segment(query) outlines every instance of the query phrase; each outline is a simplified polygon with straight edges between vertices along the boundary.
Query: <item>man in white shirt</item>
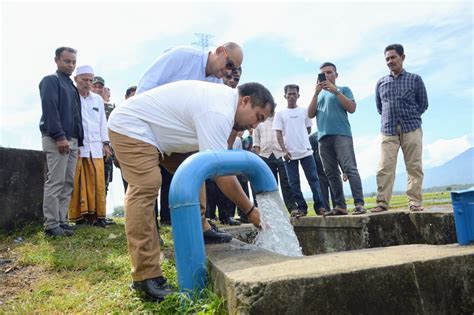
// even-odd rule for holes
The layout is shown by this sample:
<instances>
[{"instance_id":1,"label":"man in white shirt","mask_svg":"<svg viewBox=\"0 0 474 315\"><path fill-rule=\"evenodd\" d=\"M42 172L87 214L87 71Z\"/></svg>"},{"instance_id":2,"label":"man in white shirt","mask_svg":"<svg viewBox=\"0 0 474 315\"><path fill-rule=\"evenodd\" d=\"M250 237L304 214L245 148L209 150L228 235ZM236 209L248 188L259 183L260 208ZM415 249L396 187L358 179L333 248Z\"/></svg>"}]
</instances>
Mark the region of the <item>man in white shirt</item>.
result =
<instances>
[{"instance_id":1,"label":"man in white shirt","mask_svg":"<svg viewBox=\"0 0 474 315\"><path fill-rule=\"evenodd\" d=\"M297 106L297 100L299 97L299 86L294 84L284 86L284 90L288 105L286 109L276 113L273 125L273 129L277 131L277 139L283 151L283 156L285 160L285 166L289 182L293 196L298 208L290 213L294 217L307 216L308 207L301 191L298 166L300 162L313 194L314 208L315 212L320 215L324 214L325 210L323 202L317 170L308 136L311 131L311 121L307 115L307 110Z\"/></svg>"},{"instance_id":2,"label":"man in white shirt","mask_svg":"<svg viewBox=\"0 0 474 315\"><path fill-rule=\"evenodd\" d=\"M276 181L280 183L284 202L289 212L295 210L295 206L292 195L291 188L289 185L283 159L282 160L283 153L277 138L277 134L275 130L272 129L274 119L274 115L272 115L264 122L259 124L255 129L253 133L253 146L256 152L269 167L275 177ZM279 176L280 180L277 180Z\"/></svg>"},{"instance_id":3,"label":"man in white shirt","mask_svg":"<svg viewBox=\"0 0 474 315\"><path fill-rule=\"evenodd\" d=\"M129 99L113 111L109 119L109 135L124 176L129 184L125 198L126 233L132 265L133 288L143 292L149 297L159 301L171 293L159 265L160 249L156 227L154 220L153 208L161 183L160 165L173 173L186 158L197 151L226 149L228 137L233 129L242 130L253 127L267 118L274 111L274 102L269 90L257 83L248 83L232 89L224 85L207 82L187 80L163 85ZM237 205L246 210L252 223L257 226L261 223L259 212L245 194L235 176L224 176L214 178L218 186ZM205 205L201 204L202 223L205 243L215 243L231 241L231 235L211 228L205 217ZM206 199L201 189L201 203Z\"/></svg>"},{"instance_id":4,"label":"man in white shirt","mask_svg":"<svg viewBox=\"0 0 474 315\"><path fill-rule=\"evenodd\" d=\"M172 82L183 80L198 80L218 83L222 83L222 77L239 68L243 60L243 53L241 48L237 43L229 42L216 48L215 52L204 52L198 49L183 46L172 48L159 57L145 73L140 80L136 92L138 94L158 86Z\"/></svg>"},{"instance_id":5,"label":"man in white shirt","mask_svg":"<svg viewBox=\"0 0 474 315\"><path fill-rule=\"evenodd\" d=\"M96 94L91 92L91 88L94 76L93 70L91 66L86 65L77 68L75 77L74 78L80 95L81 105L82 122L84 130L84 137L83 146L79 147L79 158L76 165L76 171L74 181L74 187L71 200L69 206L68 216L69 220L78 224L92 224L103 227L107 225L105 220L106 212L105 184L104 171L104 162L103 157L106 155L111 155L107 130L107 125L105 111L102 97Z\"/></svg>"}]
</instances>

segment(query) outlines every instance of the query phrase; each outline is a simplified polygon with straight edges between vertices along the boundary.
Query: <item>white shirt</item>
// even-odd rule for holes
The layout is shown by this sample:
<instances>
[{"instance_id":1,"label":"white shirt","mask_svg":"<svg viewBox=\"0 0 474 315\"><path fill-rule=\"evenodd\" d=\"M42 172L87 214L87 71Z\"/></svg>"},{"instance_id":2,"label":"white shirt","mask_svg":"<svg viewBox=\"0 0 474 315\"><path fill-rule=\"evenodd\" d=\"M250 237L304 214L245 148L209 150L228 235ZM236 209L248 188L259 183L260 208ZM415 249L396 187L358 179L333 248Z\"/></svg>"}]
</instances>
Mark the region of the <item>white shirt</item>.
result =
<instances>
[{"instance_id":1,"label":"white shirt","mask_svg":"<svg viewBox=\"0 0 474 315\"><path fill-rule=\"evenodd\" d=\"M281 130L286 148L291 155L291 159L294 160L300 159L308 156L313 153L309 140L307 128L312 126L311 119L308 118L307 109L297 107L292 109L288 108L276 113L273 125L273 130Z\"/></svg>"},{"instance_id":2,"label":"white shirt","mask_svg":"<svg viewBox=\"0 0 474 315\"><path fill-rule=\"evenodd\" d=\"M273 152L276 159L282 157L282 150L278 142L276 131L272 129L274 117L268 117L268 119L263 122L258 124L254 131L253 136L253 146L256 147L256 146L260 147L260 151L259 155L268 159Z\"/></svg>"},{"instance_id":3,"label":"white shirt","mask_svg":"<svg viewBox=\"0 0 474 315\"><path fill-rule=\"evenodd\" d=\"M161 85L182 80L196 80L207 81L217 83L223 83L222 80L212 75L206 77L206 68L209 53L194 48L179 46L171 49L167 51L158 58L145 73L140 80L137 88L136 95Z\"/></svg>"},{"instance_id":4,"label":"white shirt","mask_svg":"<svg viewBox=\"0 0 474 315\"><path fill-rule=\"evenodd\" d=\"M156 146L159 151L168 155L172 153L184 153L207 150L227 149L227 141L232 129L238 101L238 91L225 85L201 81L186 80L166 84L130 98L116 108L109 117L108 127L115 132L137 139Z\"/></svg>"},{"instance_id":5,"label":"white shirt","mask_svg":"<svg viewBox=\"0 0 474 315\"><path fill-rule=\"evenodd\" d=\"M82 121L84 133L84 141L83 139L84 146L80 147L80 157L85 158L103 158L103 142L109 141L107 130L107 124L104 105L102 97L92 92L91 91L87 97L80 96L81 102L81 107Z\"/></svg>"}]
</instances>

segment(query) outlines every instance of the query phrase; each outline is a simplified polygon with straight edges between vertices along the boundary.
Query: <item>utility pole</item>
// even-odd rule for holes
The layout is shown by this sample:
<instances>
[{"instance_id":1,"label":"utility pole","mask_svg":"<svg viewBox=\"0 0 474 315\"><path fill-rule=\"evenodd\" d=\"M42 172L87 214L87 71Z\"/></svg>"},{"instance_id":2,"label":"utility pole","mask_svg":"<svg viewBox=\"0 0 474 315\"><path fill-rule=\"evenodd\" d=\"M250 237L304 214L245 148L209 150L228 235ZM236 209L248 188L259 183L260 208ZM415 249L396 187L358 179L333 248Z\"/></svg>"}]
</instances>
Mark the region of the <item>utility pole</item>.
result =
<instances>
[{"instance_id":1,"label":"utility pole","mask_svg":"<svg viewBox=\"0 0 474 315\"><path fill-rule=\"evenodd\" d=\"M209 40L213 35L205 33L197 33L193 34L197 37L198 37L198 41L192 43L192 45L200 47L202 51L207 51L210 45L211 44Z\"/></svg>"}]
</instances>

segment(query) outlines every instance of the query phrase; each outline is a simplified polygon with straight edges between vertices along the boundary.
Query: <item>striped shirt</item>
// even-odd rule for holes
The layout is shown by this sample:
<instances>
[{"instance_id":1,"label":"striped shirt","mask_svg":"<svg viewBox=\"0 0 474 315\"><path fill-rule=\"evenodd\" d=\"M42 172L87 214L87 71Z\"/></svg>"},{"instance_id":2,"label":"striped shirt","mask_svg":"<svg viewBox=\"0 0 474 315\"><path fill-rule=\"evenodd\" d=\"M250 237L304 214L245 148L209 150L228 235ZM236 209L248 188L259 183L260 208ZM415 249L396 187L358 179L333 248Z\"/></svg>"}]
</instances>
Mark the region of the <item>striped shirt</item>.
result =
<instances>
[{"instance_id":1,"label":"striped shirt","mask_svg":"<svg viewBox=\"0 0 474 315\"><path fill-rule=\"evenodd\" d=\"M263 122L258 124L253 133L253 146L256 147L256 146L260 147L260 153L259 155L266 158L270 157L273 152L276 159L282 157L282 150L278 142L275 130L272 130L274 116L266 118L268 119Z\"/></svg>"},{"instance_id":2,"label":"striped shirt","mask_svg":"<svg viewBox=\"0 0 474 315\"><path fill-rule=\"evenodd\" d=\"M406 133L414 130L420 128L422 123L421 116L428 107L428 100L426 90L423 81L419 75L407 72L403 69L399 76L395 77L391 74L383 77L377 82L376 89L376 104L379 114L381 114L381 133L385 135L396 135L396 126L400 125L402 132Z\"/></svg>"}]
</instances>

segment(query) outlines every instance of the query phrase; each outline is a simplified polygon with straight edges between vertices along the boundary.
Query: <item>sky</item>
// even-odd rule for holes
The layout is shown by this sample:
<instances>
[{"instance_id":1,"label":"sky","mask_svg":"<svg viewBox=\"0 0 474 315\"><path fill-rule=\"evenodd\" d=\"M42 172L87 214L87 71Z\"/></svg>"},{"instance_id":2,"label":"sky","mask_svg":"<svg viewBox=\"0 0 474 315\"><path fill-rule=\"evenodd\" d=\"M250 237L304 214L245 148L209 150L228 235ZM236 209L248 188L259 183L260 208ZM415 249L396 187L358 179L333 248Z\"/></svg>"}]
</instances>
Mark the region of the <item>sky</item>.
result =
<instances>
[{"instance_id":1,"label":"sky","mask_svg":"<svg viewBox=\"0 0 474 315\"><path fill-rule=\"evenodd\" d=\"M54 51L58 46L69 46L77 49L77 65L92 64L97 75L101 75L111 89L112 101L119 106L128 87L137 83L143 73L163 51L173 46L188 45L198 41L197 33L212 34L210 50L227 41L235 41L243 47L244 57L241 82L260 82L270 89L280 109L287 106L282 92L284 85L294 83L300 86L299 106L307 107L314 91L319 65L326 61L335 62L339 74L337 85L350 87L357 101L357 110L350 117L359 172L362 178L375 175L380 155L380 117L375 108L374 95L376 80L389 73L384 61L383 49L389 44L398 43L404 45L406 57L404 69L422 76L428 93L429 107L423 117L423 155L424 169L441 165L474 145L473 111L474 77L473 61L474 15L472 1L387 1L369 2L365 1L281 2L179 2L99 2L78 2L4 1L0 3L1 27L0 146L5 147L41 150L41 136L38 125L41 113L38 85L43 76L55 72ZM116 169L107 202L108 212L115 206L123 204L123 191L119 173ZM398 173L403 171L403 159L399 157ZM303 191L309 187L303 178Z\"/></svg>"}]
</instances>

